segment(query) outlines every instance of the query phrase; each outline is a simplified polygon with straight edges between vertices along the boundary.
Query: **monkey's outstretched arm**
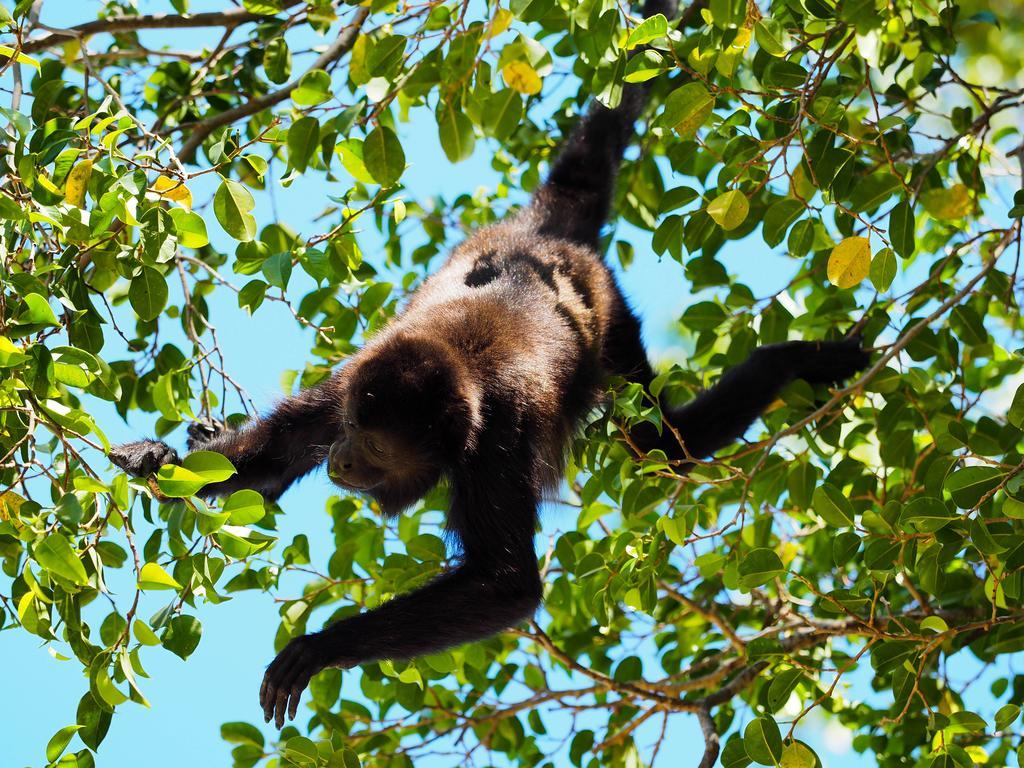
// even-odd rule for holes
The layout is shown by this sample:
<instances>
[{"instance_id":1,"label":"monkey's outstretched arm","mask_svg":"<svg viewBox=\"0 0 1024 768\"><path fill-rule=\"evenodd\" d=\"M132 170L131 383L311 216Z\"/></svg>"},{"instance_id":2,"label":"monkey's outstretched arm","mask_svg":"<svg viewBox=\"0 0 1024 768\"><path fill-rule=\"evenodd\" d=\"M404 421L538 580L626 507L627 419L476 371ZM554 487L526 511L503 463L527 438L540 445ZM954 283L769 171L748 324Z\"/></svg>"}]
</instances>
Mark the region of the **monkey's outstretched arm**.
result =
<instances>
[{"instance_id":1,"label":"monkey's outstretched arm","mask_svg":"<svg viewBox=\"0 0 1024 768\"><path fill-rule=\"evenodd\" d=\"M243 488L255 489L271 500L277 499L292 482L313 469L326 459L329 447L341 429L337 405L339 401L336 382L332 379L285 400L266 416L258 419L239 430L225 430L204 438L197 430L189 429L188 449L216 451L229 459L237 470L237 474L225 481L207 486L201 492L206 495L224 495ZM175 451L162 442L148 440L116 446L110 452L109 457L114 464L129 473L140 476L154 473L163 463L177 463L178 457Z\"/></svg>"},{"instance_id":2,"label":"monkey's outstretched arm","mask_svg":"<svg viewBox=\"0 0 1024 768\"><path fill-rule=\"evenodd\" d=\"M484 493L455 484L449 522L463 543L464 563L419 590L397 597L378 608L338 622L319 632L295 638L282 650L267 669L259 696L266 720L274 719L279 729L287 716L293 719L302 692L315 672L331 665L345 668L380 659L406 659L490 636L533 614L541 600L541 588L532 541L537 499L523 488L494 489L500 480Z\"/></svg>"}]
</instances>

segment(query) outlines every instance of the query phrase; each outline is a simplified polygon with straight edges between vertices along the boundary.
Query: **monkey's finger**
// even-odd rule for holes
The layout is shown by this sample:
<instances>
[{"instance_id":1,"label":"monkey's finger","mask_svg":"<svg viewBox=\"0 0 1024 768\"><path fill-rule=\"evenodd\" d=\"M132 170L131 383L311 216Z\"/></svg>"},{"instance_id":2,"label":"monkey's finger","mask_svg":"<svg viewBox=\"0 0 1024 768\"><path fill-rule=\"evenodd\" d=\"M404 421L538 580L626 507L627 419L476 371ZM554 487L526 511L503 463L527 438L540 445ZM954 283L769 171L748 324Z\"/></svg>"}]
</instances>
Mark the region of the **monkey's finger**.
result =
<instances>
[{"instance_id":1,"label":"monkey's finger","mask_svg":"<svg viewBox=\"0 0 1024 768\"><path fill-rule=\"evenodd\" d=\"M270 717L267 712L268 690L270 686L269 679L269 670L264 676L260 689L259 698L259 702L261 707L264 711L265 722L269 722Z\"/></svg>"},{"instance_id":2,"label":"monkey's finger","mask_svg":"<svg viewBox=\"0 0 1024 768\"><path fill-rule=\"evenodd\" d=\"M284 725L286 710L288 703L289 692L288 688L284 688L278 691L275 704L275 724L278 730L282 729Z\"/></svg>"},{"instance_id":3,"label":"monkey's finger","mask_svg":"<svg viewBox=\"0 0 1024 768\"><path fill-rule=\"evenodd\" d=\"M276 687L271 683L265 683L265 691L261 699L261 703L263 710L265 722L269 723L273 716L273 705L276 694Z\"/></svg>"},{"instance_id":4,"label":"monkey's finger","mask_svg":"<svg viewBox=\"0 0 1024 768\"><path fill-rule=\"evenodd\" d=\"M288 710L288 720L294 720L297 713L297 708L303 691L305 687L304 685L296 684L291 691L290 704Z\"/></svg>"}]
</instances>

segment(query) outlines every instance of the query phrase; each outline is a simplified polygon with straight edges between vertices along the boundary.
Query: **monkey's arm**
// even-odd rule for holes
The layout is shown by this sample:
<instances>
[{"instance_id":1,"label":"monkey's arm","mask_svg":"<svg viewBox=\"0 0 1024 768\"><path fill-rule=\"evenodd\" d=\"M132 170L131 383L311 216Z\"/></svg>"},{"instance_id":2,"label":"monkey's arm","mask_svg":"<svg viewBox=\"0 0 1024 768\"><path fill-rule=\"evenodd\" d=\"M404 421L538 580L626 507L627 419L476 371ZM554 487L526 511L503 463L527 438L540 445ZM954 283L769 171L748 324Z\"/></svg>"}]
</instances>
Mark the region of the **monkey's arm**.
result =
<instances>
[{"instance_id":1,"label":"monkey's arm","mask_svg":"<svg viewBox=\"0 0 1024 768\"><path fill-rule=\"evenodd\" d=\"M226 481L205 486L203 495L225 495L242 488L256 489L271 501L278 498L291 483L325 461L331 443L340 432L340 418L337 405L340 397L333 379L285 400L266 416L258 419L239 430L227 430L205 437L190 427L188 444L189 450L207 450L221 453L230 460L238 473ZM165 463L178 463L178 457L175 451L162 442L147 440L113 447L109 455L112 462L125 471L138 476L149 475Z\"/></svg>"},{"instance_id":2,"label":"monkey's arm","mask_svg":"<svg viewBox=\"0 0 1024 768\"><path fill-rule=\"evenodd\" d=\"M420 589L395 598L376 609L333 624L322 631L292 639L268 667L259 695L267 722L273 718L280 729L286 716L294 718L301 694L314 674L328 666L350 667L379 659L406 659L490 636L533 614L541 599L541 587L532 540L537 501L525 488L494 488L505 484L499 478L488 490L467 488L455 481L449 523L458 535L463 547L463 564Z\"/></svg>"},{"instance_id":3,"label":"monkey's arm","mask_svg":"<svg viewBox=\"0 0 1024 768\"><path fill-rule=\"evenodd\" d=\"M858 338L834 342L793 341L756 348L747 360L727 371L716 384L682 407L667 414L691 457L700 458L708 456L739 439L751 424L778 396L783 387L795 379L802 379L812 383L839 383L868 365L868 355L862 348ZM657 443L670 457L683 458L677 442L669 430L664 430Z\"/></svg>"}]
</instances>

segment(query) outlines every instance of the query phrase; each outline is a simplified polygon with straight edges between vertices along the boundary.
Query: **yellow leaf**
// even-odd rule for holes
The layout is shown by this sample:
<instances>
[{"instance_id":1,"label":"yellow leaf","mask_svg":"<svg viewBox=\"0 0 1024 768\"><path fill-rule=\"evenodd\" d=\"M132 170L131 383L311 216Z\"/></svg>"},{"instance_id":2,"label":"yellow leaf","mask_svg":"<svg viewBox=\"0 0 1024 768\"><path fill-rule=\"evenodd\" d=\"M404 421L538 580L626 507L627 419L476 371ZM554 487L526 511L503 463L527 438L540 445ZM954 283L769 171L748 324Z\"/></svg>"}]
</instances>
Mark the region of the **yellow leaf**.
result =
<instances>
[{"instance_id":1,"label":"yellow leaf","mask_svg":"<svg viewBox=\"0 0 1024 768\"><path fill-rule=\"evenodd\" d=\"M540 92L542 84L540 76L528 62L520 60L516 60L505 65L502 70L502 75L505 82L509 87L518 92L531 95Z\"/></svg>"},{"instance_id":2,"label":"yellow leaf","mask_svg":"<svg viewBox=\"0 0 1024 768\"><path fill-rule=\"evenodd\" d=\"M499 35L503 32L508 29L513 19L513 15L511 11L500 7L496 12L489 26L486 36L487 39L491 39Z\"/></svg>"},{"instance_id":3,"label":"yellow leaf","mask_svg":"<svg viewBox=\"0 0 1024 768\"><path fill-rule=\"evenodd\" d=\"M817 762L813 751L801 742L795 741L785 745L780 762L781 768L813 768Z\"/></svg>"},{"instance_id":4,"label":"yellow leaf","mask_svg":"<svg viewBox=\"0 0 1024 768\"><path fill-rule=\"evenodd\" d=\"M65 64L71 65L79 59L81 53L82 41L78 38L72 38L63 44L63 54L62 58Z\"/></svg>"},{"instance_id":5,"label":"yellow leaf","mask_svg":"<svg viewBox=\"0 0 1024 768\"><path fill-rule=\"evenodd\" d=\"M65 184L64 199L70 204L79 208L84 207L86 190L92 172L93 164L91 160L86 159L78 163L68 174Z\"/></svg>"},{"instance_id":6,"label":"yellow leaf","mask_svg":"<svg viewBox=\"0 0 1024 768\"><path fill-rule=\"evenodd\" d=\"M920 200L926 211L936 219L945 220L962 218L970 213L973 209L973 205L968 188L962 182L954 185L949 189L939 188L931 189L921 194Z\"/></svg>"},{"instance_id":7,"label":"yellow leaf","mask_svg":"<svg viewBox=\"0 0 1024 768\"><path fill-rule=\"evenodd\" d=\"M190 192L183 182L161 175L156 180L150 190L156 194L159 198L173 201L177 203L187 210L191 210L192 206L192 197Z\"/></svg>"},{"instance_id":8,"label":"yellow leaf","mask_svg":"<svg viewBox=\"0 0 1024 768\"><path fill-rule=\"evenodd\" d=\"M804 168L804 164L800 163L796 167L791 176L789 195L798 199L805 201L811 200L814 196L817 190Z\"/></svg>"},{"instance_id":9,"label":"yellow leaf","mask_svg":"<svg viewBox=\"0 0 1024 768\"><path fill-rule=\"evenodd\" d=\"M6 45L0 45L0 55L9 59L13 59L20 63L29 65L38 70L41 67L38 61Z\"/></svg>"},{"instance_id":10,"label":"yellow leaf","mask_svg":"<svg viewBox=\"0 0 1024 768\"><path fill-rule=\"evenodd\" d=\"M746 218L749 211L749 204L743 193L738 190L731 190L716 197L707 207L707 212L710 217L725 230L732 230L739 226Z\"/></svg>"},{"instance_id":11,"label":"yellow leaf","mask_svg":"<svg viewBox=\"0 0 1024 768\"><path fill-rule=\"evenodd\" d=\"M0 495L0 521L7 521L18 517L20 507L25 503L25 499L13 491L6 491Z\"/></svg>"},{"instance_id":12,"label":"yellow leaf","mask_svg":"<svg viewBox=\"0 0 1024 768\"><path fill-rule=\"evenodd\" d=\"M829 258L827 266L827 275L830 282L840 288L850 288L859 284L868 274L870 269L871 255L869 240L863 237L848 237L834 247Z\"/></svg>"},{"instance_id":13,"label":"yellow leaf","mask_svg":"<svg viewBox=\"0 0 1024 768\"><path fill-rule=\"evenodd\" d=\"M142 589L147 590L174 589L179 590L183 587L157 563L149 562L143 565L139 574L138 586Z\"/></svg>"}]
</instances>

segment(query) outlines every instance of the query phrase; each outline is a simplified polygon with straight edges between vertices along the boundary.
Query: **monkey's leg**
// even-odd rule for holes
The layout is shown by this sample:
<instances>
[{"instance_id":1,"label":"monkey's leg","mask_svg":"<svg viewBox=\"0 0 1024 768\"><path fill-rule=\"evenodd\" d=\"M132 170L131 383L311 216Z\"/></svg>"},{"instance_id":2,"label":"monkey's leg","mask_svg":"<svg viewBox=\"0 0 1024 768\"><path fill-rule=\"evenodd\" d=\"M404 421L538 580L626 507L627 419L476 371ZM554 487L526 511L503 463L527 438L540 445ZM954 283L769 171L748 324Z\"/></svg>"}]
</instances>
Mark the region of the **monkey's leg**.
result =
<instances>
[{"instance_id":1,"label":"monkey's leg","mask_svg":"<svg viewBox=\"0 0 1024 768\"><path fill-rule=\"evenodd\" d=\"M795 379L803 379L813 383L836 383L848 378L868 364L868 355L861 347L859 338L835 342L789 342L756 348L746 361L726 372L718 383L684 406L667 415L678 432L690 457L700 458L708 456L739 439L750 425L777 397L783 387ZM670 453L664 433L659 445L672 457L681 457L678 443Z\"/></svg>"}]
</instances>

